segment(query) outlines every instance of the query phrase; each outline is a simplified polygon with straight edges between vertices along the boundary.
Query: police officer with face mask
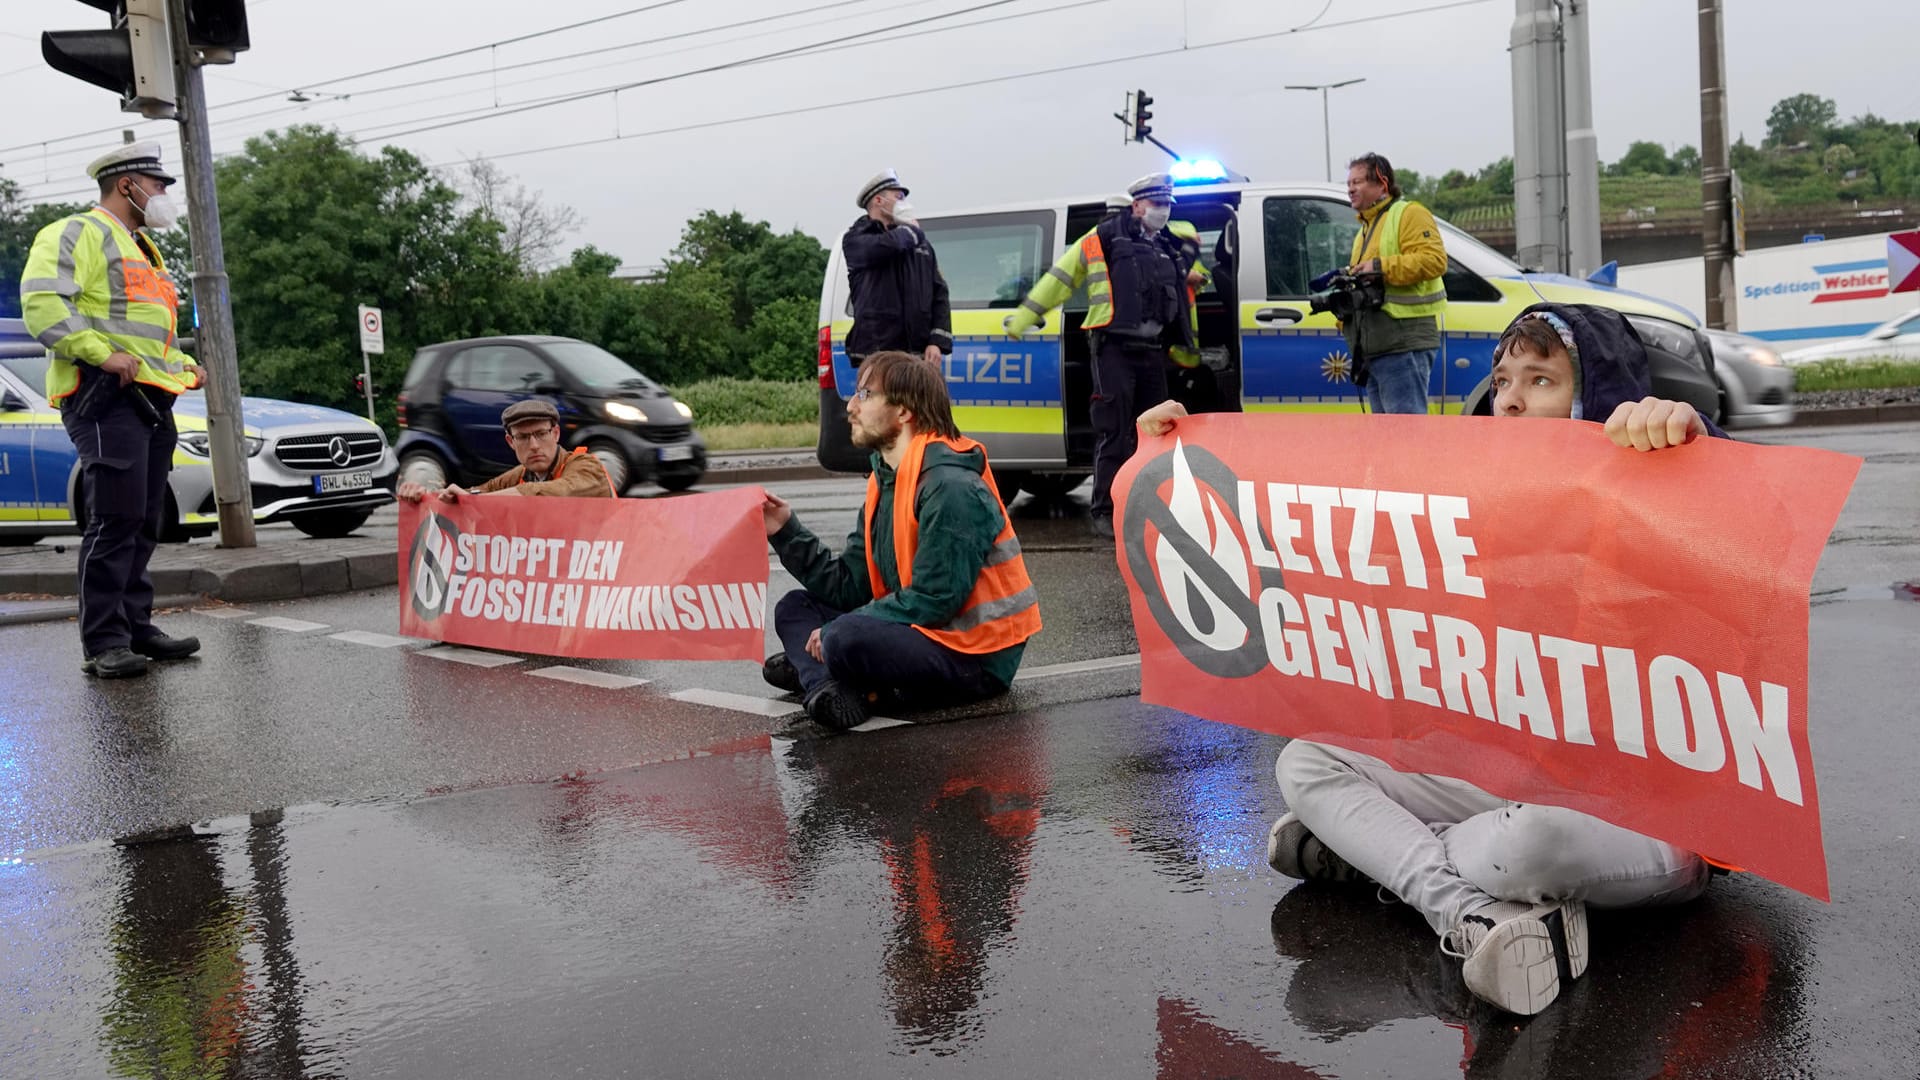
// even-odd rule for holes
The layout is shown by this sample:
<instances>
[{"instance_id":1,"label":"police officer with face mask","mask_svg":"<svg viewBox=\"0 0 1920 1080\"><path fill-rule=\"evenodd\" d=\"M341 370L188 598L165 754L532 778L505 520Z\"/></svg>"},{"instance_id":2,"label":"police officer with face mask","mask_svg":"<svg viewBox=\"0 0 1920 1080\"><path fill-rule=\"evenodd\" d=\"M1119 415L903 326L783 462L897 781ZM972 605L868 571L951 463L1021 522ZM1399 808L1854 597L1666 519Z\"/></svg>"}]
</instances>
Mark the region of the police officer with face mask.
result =
<instances>
[{"instance_id":1,"label":"police officer with face mask","mask_svg":"<svg viewBox=\"0 0 1920 1080\"><path fill-rule=\"evenodd\" d=\"M20 283L24 322L51 356L45 388L80 456L86 525L80 545L79 600L84 672L104 679L143 675L150 660L178 660L199 650L197 638L172 638L151 625L153 588L147 567L159 537L176 434L172 412L177 395L201 385L200 368L177 346L178 291L147 231L173 226L179 214L166 189L175 181L162 167L158 142L143 142L119 147L90 163L86 172L100 184L98 205L43 227L34 240Z\"/></svg>"},{"instance_id":2,"label":"police officer with face mask","mask_svg":"<svg viewBox=\"0 0 1920 1080\"><path fill-rule=\"evenodd\" d=\"M1151 174L1130 185L1131 211L1111 214L1067 249L1004 324L1015 339L1087 283L1090 304L1085 320L1093 366L1091 417L1096 434L1092 526L1098 536L1113 537L1111 486L1114 475L1137 447L1134 417L1168 397L1167 369L1172 349L1196 350L1188 276L1194 269L1194 254L1166 229L1175 203L1169 174Z\"/></svg>"}]
</instances>

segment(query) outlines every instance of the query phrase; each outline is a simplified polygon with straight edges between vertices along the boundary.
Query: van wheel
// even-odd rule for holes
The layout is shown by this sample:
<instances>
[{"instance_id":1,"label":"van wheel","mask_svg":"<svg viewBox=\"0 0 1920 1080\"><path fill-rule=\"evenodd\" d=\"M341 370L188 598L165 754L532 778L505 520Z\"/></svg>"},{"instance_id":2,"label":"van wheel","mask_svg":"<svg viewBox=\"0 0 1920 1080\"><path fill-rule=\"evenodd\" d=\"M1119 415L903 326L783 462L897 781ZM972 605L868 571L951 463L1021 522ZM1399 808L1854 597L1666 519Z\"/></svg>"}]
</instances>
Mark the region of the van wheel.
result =
<instances>
[{"instance_id":1,"label":"van wheel","mask_svg":"<svg viewBox=\"0 0 1920 1080\"><path fill-rule=\"evenodd\" d=\"M1082 474L1043 473L1045 474L1027 474L1022 479L1022 488L1039 500L1057 500L1075 489L1086 480L1086 476Z\"/></svg>"},{"instance_id":2,"label":"van wheel","mask_svg":"<svg viewBox=\"0 0 1920 1080\"><path fill-rule=\"evenodd\" d=\"M703 471L699 472L670 474L656 477L656 481L660 487L671 492L682 492L692 487L705 475Z\"/></svg>"},{"instance_id":3,"label":"van wheel","mask_svg":"<svg viewBox=\"0 0 1920 1080\"><path fill-rule=\"evenodd\" d=\"M1002 502L1010 505L1025 486L1033 481L1032 475L1023 472L1008 471L1004 472L995 472L995 480L999 496Z\"/></svg>"},{"instance_id":4,"label":"van wheel","mask_svg":"<svg viewBox=\"0 0 1920 1080\"><path fill-rule=\"evenodd\" d=\"M411 481L430 489L437 489L446 486L448 477L446 466L440 455L430 450L418 449L409 451L400 459L398 480L402 482Z\"/></svg>"},{"instance_id":5,"label":"van wheel","mask_svg":"<svg viewBox=\"0 0 1920 1080\"><path fill-rule=\"evenodd\" d=\"M630 471L626 456L615 443L605 440L596 440L588 444L589 451L596 457L607 473L611 486L616 496L623 495L628 485Z\"/></svg>"}]
</instances>

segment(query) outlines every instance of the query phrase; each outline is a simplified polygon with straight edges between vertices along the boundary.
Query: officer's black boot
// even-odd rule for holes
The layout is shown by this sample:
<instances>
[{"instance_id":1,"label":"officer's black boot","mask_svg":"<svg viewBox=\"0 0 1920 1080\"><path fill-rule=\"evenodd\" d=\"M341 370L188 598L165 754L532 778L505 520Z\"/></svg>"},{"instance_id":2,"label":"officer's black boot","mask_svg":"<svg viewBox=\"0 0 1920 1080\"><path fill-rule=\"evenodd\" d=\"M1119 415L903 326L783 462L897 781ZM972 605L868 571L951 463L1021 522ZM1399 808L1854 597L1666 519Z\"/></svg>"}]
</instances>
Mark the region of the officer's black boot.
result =
<instances>
[{"instance_id":1,"label":"officer's black boot","mask_svg":"<svg viewBox=\"0 0 1920 1080\"><path fill-rule=\"evenodd\" d=\"M147 672L148 660L125 647L116 647L84 660L81 668L86 673L101 678L118 678L142 676Z\"/></svg>"},{"instance_id":2,"label":"officer's black boot","mask_svg":"<svg viewBox=\"0 0 1920 1080\"><path fill-rule=\"evenodd\" d=\"M133 651L145 657L156 660L171 660L183 658L195 654L200 648L200 643L197 637L191 636L176 638L162 633L156 633L153 637L134 642L131 647Z\"/></svg>"}]
</instances>

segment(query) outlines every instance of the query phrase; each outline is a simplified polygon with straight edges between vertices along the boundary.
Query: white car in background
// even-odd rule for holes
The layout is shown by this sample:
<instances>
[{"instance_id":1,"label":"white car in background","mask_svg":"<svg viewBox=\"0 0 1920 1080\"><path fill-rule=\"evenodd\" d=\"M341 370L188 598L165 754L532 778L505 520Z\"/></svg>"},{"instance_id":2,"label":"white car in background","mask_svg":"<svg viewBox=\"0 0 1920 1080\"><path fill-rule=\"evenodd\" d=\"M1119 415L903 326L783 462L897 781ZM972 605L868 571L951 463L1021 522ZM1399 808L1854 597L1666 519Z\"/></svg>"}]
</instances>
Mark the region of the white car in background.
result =
<instances>
[{"instance_id":1,"label":"white car in background","mask_svg":"<svg viewBox=\"0 0 1920 1080\"><path fill-rule=\"evenodd\" d=\"M1799 365L1815 361L1840 360L1891 359L1903 361L1920 361L1920 308L1883 324L1864 335L1800 349L1784 354L1783 359L1789 365Z\"/></svg>"}]
</instances>

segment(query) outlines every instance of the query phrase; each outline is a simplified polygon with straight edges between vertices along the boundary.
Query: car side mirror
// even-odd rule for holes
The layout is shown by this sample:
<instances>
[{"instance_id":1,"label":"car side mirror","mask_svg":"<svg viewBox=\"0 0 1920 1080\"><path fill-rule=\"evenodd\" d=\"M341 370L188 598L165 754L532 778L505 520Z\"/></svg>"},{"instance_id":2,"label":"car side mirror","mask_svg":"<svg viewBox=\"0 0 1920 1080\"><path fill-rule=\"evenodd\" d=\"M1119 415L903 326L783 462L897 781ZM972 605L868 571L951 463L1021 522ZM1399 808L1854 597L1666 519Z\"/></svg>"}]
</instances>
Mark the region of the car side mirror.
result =
<instances>
[{"instance_id":1,"label":"car side mirror","mask_svg":"<svg viewBox=\"0 0 1920 1080\"><path fill-rule=\"evenodd\" d=\"M29 409L28 403L12 390L9 388L0 393L0 412L23 412Z\"/></svg>"}]
</instances>

